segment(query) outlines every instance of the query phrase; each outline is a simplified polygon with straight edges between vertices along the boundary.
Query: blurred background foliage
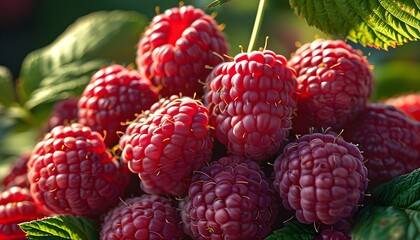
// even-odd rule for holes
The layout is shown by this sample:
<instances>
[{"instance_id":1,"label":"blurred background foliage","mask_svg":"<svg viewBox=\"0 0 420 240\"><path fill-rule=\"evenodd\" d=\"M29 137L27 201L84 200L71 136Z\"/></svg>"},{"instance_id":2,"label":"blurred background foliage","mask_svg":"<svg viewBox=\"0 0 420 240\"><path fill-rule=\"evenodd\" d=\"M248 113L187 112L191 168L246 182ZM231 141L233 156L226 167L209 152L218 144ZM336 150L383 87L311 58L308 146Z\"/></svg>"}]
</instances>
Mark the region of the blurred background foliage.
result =
<instances>
[{"instance_id":1,"label":"blurred background foliage","mask_svg":"<svg viewBox=\"0 0 420 240\"><path fill-rule=\"evenodd\" d=\"M28 53L46 46L51 43L73 23L80 17L99 10L133 10L143 14L149 21L155 16L157 11L162 12L169 8L178 6L180 1L172 0L79 0L67 1L45 0L1 0L0 5L0 65L7 67L11 72L14 80L18 79L22 62ZM354 47L361 50L373 66L376 83L375 91L372 100L376 101L408 91L420 91L420 47L419 42L411 42L387 51L370 48L364 48L359 45L349 42ZM255 48L264 47L267 36L268 38L267 48L288 58L300 44L312 41L317 37L330 37L313 27L309 27L304 19L297 17L291 9L287 0L268 0L265 10L262 25ZM246 50L249 42L258 4L257 0L233 0L226 4L206 11L217 14L215 18L218 23L226 25L224 31L230 46L230 55L233 56L241 51L241 46ZM0 161L4 159L6 155L2 153L1 149L12 148L17 153L30 149L34 142L27 139L35 139L37 132L26 132L17 133L7 141L8 146L0 146ZM190 4L204 9L212 0L185 0L183 4ZM4 131L13 126L4 119L0 119L0 125ZM0 130L0 141L3 133ZM24 145L25 139L28 144ZM135 50L133 45L133 55Z\"/></svg>"}]
</instances>

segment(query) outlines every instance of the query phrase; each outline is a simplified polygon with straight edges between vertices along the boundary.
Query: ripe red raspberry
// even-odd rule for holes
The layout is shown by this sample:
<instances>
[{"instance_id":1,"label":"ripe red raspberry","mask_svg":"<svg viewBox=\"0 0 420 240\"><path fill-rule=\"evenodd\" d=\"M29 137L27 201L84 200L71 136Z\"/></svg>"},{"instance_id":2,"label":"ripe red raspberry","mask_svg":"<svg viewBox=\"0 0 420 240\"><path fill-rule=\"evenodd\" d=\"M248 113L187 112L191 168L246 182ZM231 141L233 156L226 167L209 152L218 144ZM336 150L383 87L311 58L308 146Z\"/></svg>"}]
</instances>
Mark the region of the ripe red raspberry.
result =
<instances>
[{"instance_id":1,"label":"ripe red raspberry","mask_svg":"<svg viewBox=\"0 0 420 240\"><path fill-rule=\"evenodd\" d=\"M103 240L126 239L140 239L144 240L153 239L182 239L183 234L180 216L171 199L161 196L144 194L140 196L127 199L120 203L114 208L108 211L105 215L100 233L100 239Z\"/></svg>"},{"instance_id":2,"label":"ripe red raspberry","mask_svg":"<svg viewBox=\"0 0 420 240\"><path fill-rule=\"evenodd\" d=\"M352 216L358 208L358 204L363 200L365 190L367 186L367 170L363 162L363 157L358 148L352 144L335 135L318 133L313 133L304 135L285 146L283 153L279 155L274 164L275 177L274 186L278 190L283 201L283 205L287 208L294 209L298 221L309 224L315 222L326 224L333 224L342 218Z\"/></svg>"},{"instance_id":3,"label":"ripe red raspberry","mask_svg":"<svg viewBox=\"0 0 420 240\"><path fill-rule=\"evenodd\" d=\"M107 147L111 148L118 144L119 138L118 134L124 132L127 124L126 123L135 119L135 116L145 110L149 109L152 104L158 100L158 92L148 79L142 77L138 71L129 69L117 64L112 64L97 71L92 77L90 82L86 87L78 103L78 122L90 127L103 135Z\"/></svg>"},{"instance_id":4,"label":"ripe red raspberry","mask_svg":"<svg viewBox=\"0 0 420 240\"><path fill-rule=\"evenodd\" d=\"M113 157L111 153L107 151L103 139L98 132L93 131L88 127L78 123L74 123L67 126L61 125L56 127L41 140L37 144L34 149L28 163L28 177L32 196L37 204L43 205L46 211L57 214L88 215L94 215L106 210L118 201L119 197L124 193L125 187L128 181L127 172L123 172L120 167L118 162Z\"/></svg>"},{"instance_id":5,"label":"ripe red raspberry","mask_svg":"<svg viewBox=\"0 0 420 240\"><path fill-rule=\"evenodd\" d=\"M401 110L409 116L417 120L418 121L420 121L420 92L416 92L418 93L407 93L389 98L384 101L385 104L389 104L394 106Z\"/></svg>"},{"instance_id":6,"label":"ripe red raspberry","mask_svg":"<svg viewBox=\"0 0 420 240\"><path fill-rule=\"evenodd\" d=\"M214 66L223 61L223 55L227 53L228 44L224 36L215 20L200 9L192 6L184 6L166 10L165 12L154 17L142 36L139 41L137 48L137 55L136 60L137 66L141 73L151 80L157 86L161 87L160 94L164 97L168 97L171 95L178 95L181 91L184 96L201 96L203 90L203 85L199 82L204 80L210 71L209 66Z\"/></svg>"},{"instance_id":7,"label":"ripe red raspberry","mask_svg":"<svg viewBox=\"0 0 420 240\"><path fill-rule=\"evenodd\" d=\"M152 194L162 194L166 193L176 196L180 196L186 193L190 184L190 179L193 171L199 168L205 161L210 160L212 151L212 142L208 128L208 110L200 101L187 97L178 98L174 96L172 98L158 102L151 107L151 111L147 111L127 127L125 134L120 138L120 147L122 151L122 160L127 163L131 171L139 174L142 189L147 193Z\"/></svg>"},{"instance_id":8,"label":"ripe red raspberry","mask_svg":"<svg viewBox=\"0 0 420 240\"><path fill-rule=\"evenodd\" d=\"M339 132L345 124L352 121L364 108L372 93L374 82L372 71L366 58L361 55L363 54L341 40L331 40L317 39L298 48L289 61L288 65L296 70L297 74L298 90L299 99L298 106L297 117L293 119L293 129L295 133L303 134L308 133L310 127L330 127Z\"/></svg>"},{"instance_id":9,"label":"ripe red raspberry","mask_svg":"<svg viewBox=\"0 0 420 240\"><path fill-rule=\"evenodd\" d=\"M364 156L367 160L365 164L369 172L369 188L372 189L379 184L392 179L400 175L410 172L415 169L420 167L420 122L413 120L392 105L377 103L370 103L355 121L344 128L343 136L346 140L358 145Z\"/></svg>"},{"instance_id":10,"label":"ripe red raspberry","mask_svg":"<svg viewBox=\"0 0 420 240\"><path fill-rule=\"evenodd\" d=\"M78 106L79 97L71 97L59 101L54 105L52 110L48 118L47 124L45 128L44 133L48 133L49 132L55 127L59 125L67 125L77 121L78 113Z\"/></svg>"},{"instance_id":11,"label":"ripe red raspberry","mask_svg":"<svg viewBox=\"0 0 420 240\"><path fill-rule=\"evenodd\" d=\"M22 154L17 158L13 164L9 174L6 175L1 182L1 185L6 189L10 188L14 186L17 186L22 188L29 187L29 184L27 176L27 164L31 155L30 151Z\"/></svg>"},{"instance_id":12,"label":"ripe red raspberry","mask_svg":"<svg viewBox=\"0 0 420 240\"><path fill-rule=\"evenodd\" d=\"M205 165L198 171L194 173L186 202L182 209L182 218L184 225L184 232L188 234L195 239L262 239L268 235L271 231L271 226L274 222L277 216L278 210L276 203L274 190L271 181L266 178L260 167L255 161L238 157L223 157L217 161L212 162L209 166Z\"/></svg>"},{"instance_id":13,"label":"ripe red raspberry","mask_svg":"<svg viewBox=\"0 0 420 240\"><path fill-rule=\"evenodd\" d=\"M9 240L26 239L26 234L19 228L18 224L21 223L34 220L41 218L45 216L35 204L27 188L15 187L11 187L5 191L0 193L0 239L5 240Z\"/></svg>"},{"instance_id":14,"label":"ripe red raspberry","mask_svg":"<svg viewBox=\"0 0 420 240\"><path fill-rule=\"evenodd\" d=\"M281 148L292 126L292 114L296 107L295 92L296 83L294 71L286 66L286 58L269 50L255 51L249 53L241 53L235 56L234 61L222 63L215 67L206 80L205 97L204 101L211 114L210 123L215 129L214 135L217 140L226 145L228 151L232 154L239 155L256 160L262 161L277 153Z\"/></svg>"}]
</instances>

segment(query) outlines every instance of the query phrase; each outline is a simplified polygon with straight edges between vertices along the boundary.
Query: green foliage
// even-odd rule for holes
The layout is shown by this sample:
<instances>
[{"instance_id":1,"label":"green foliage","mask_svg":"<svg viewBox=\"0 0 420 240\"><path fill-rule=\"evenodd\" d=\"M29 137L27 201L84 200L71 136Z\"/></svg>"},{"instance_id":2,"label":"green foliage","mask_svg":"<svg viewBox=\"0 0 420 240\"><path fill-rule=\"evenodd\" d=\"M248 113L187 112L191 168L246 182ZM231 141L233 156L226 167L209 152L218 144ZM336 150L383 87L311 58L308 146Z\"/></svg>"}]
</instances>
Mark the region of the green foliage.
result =
<instances>
[{"instance_id":1,"label":"green foliage","mask_svg":"<svg viewBox=\"0 0 420 240\"><path fill-rule=\"evenodd\" d=\"M48 217L38 220L23 223L19 224L20 227L26 234L27 239L31 240L32 239L61 239L82 240L86 240L99 239L98 232L99 227L87 218L81 217L76 217L68 215L69 216L60 216Z\"/></svg>"},{"instance_id":2,"label":"green foliage","mask_svg":"<svg viewBox=\"0 0 420 240\"><path fill-rule=\"evenodd\" d=\"M14 86L11 72L6 67L2 66L0 66L0 104L4 105L5 106L10 106L15 100L14 90Z\"/></svg>"},{"instance_id":3,"label":"green foliage","mask_svg":"<svg viewBox=\"0 0 420 240\"><path fill-rule=\"evenodd\" d=\"M267 240L312 240L317 234L316 229L315 231L314 225L303 224L297 221L288 221L290 222L286 222L284 227L278 230L274 231L274 233L266 238L264 239Z\"/></svg>"},{"instance_id":4,"label":"green foliage","mask_svg":"<svg viewBox=\"0 0 420 240\"><path fill-rule=\"evenodd\" d=\"M396 0L392 1L386 0L351 0L347 1L333 0L329 1L309 0L289 0L291 6L295 11L296 14L306 19L309 25L314 26L327 33L347 38L364 46L371 46L377 48L386 49L390 46L395 47L409 41L414 41L420 38L420 8L414 0Z\"/></svg>"},{"instance_id":5,"label":"green foliage","mask_svg":"<svg viewBox=\"0 0 420 240\"><path fill-rule=\"evenodd\" d=\"M230 0L216 0L212 2L206 6L206 9L215 8L213 7L219 6L223 4L232 1Z\"/></svg>"},{"instance_id":6,"label":"green foliage","mask_svg":"<svg viewBox=\"0 0 420 240\"><path fill-rule=\"evenodd\" d=\"M101 11L95 12L80 18L73 24L49 46L35 51L29 54L23 62L20 77L20 92L27 108L31 109L43 103L54 101L74 95L80 95L84 87L88 82L92 74L102 66L114 62L128 65L134 62L135 56L135 45L147 22L141 14L133 11Z\"/></svg>"},{"instance_id":7,"label":"green foliage","mask_svg":"<svg viewBox=\"0 0 420 240\"><path fill-rule=\"evenodd\" d=\"M352 232L352 236L354 240L363 239L390 239L395 240L399 239L412 240L417 239L420 234L420 168L408 174L403 175L396 178L375 188L373 192L371 202L360 211L356 216Z\"/></svg>"},{"instance_id":8,"label":"green foliage","mask_svg":"<svg viewBox=\"0 0 420 240\"><path fill-rule=\"evenodd\" d=\"M374 70L375 78L375 85L373 97L372 99L376 101L380 101L394 96L402 93L413 92L420 92L419 76L420 72L420 64L419 62L404 60L394 60L392 61L384 62L376 66Z\"/></svg>"}]
</instances>

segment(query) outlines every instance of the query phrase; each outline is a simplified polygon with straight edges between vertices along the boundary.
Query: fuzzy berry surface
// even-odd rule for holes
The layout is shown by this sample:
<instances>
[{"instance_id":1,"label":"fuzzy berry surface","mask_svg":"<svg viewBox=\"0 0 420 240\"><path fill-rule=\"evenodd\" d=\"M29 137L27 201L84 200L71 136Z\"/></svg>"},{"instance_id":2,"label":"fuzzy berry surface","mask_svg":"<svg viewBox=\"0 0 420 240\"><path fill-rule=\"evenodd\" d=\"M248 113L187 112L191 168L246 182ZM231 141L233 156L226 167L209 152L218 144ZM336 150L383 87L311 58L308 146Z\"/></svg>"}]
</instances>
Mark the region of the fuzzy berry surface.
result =
<instances>
[{"instance_id":1,"label":"fuzzy berry surface","mask_svg":"<svg viewBox=\"0 0 420 240\"><path fill-rule=\"evenodd\" d=\"M364 159L359 149L354 145L335 135L319 133L305 134L299 138L294 142L289 143L275 161L274 166L275 176L274 185L283 200L283 205L287 208L295 210L295 215L298 221L308 224L312 223L333 224L342 218L352 216L358 208L358 204L364 199L364 192L367 186L367 170L363 163Z\"/></svg>"},{"instance_id":2,"label":"fuzzy berry surface","mask_svg":"<svg viewBox=\"0 0 420 240\"><path fill-rule=\"evenodd\" d=\"M2 180L0 186L1 186L5 189L17 186L22 188L29 187L29 184L27 176L27 164L31 155L31 152L25 152L20 155L14 162L10 171Z\"/></svg>"},{"instance_id":3,"label":"fuzzy berry surface","mask_svg":"<svg viewBox=\"0 0 420 240\"><path fill-rule=\"evenodd\" d=\"M38 219L42 218L45 216L40 210L37 206L32 198L28 189L19 187L12 187L0 193L0 239L5 240L9 240L26 239L26 235L20 228L17 224Z\"/></svg>"},{"instance_id":4,"label":"fuzzy berry surface","mask_svg":"<svg viewBox=\"0 0 420 240\"><path fill-rule=\"evenodd\" d=\"M168 9L162 13L155 16L139 40L137 47L136 63L138 68L143 75L152 80L153 83L160 88L161 97L168 97L172 95L178 95L181 91L184 96L201 96L203 91L203 82L210 71L209 66L213 67L224 60L223 55L227 53L228 49L228 44L217 22L209 15L199 8L191 6L184 6Z\"/></svg>"},{"instance_id":5,"label":"fuzzy berry surface","mask_svg":"<svg viewBox=\"0 0 420 240\"><path fill-rule=\"evenodd\" d=\"M249 53L241 53L235 56L233 61L220 64L213 69L206 80L205 97L204 101L211 114L210 122L214 129L214 135L217 140L226 145L228 152L235 155L239 155L259 161L265 161L280 150L292 126L292 119L296 106L296 83L294 71L287 66L287 58L277 54L270 50L263 51L253 51Z\"/></svg>"},{"instance_id":6,"label":"fuzzy berry surface","mask_svg":"<svg viewBox=\"0 0 420 240\"><path fill-rule=\"evenodd\" d=\"M238 157L223 157L216 161L212 162L209 166L205 165L193 175L192 183L189 189L189 193L182 211L182 218L184 225L184 231L195 239L264 239L271 231L271 226L274 222L277 215L277 207L275 199L275 193L271 181L267 178L261 170L259 165L255 161Z\"/></svg>"},{"instance_id":7,"label":"fuzzy berry surface","mask_svg":"<svg viewBox=\"0 0 420 240\"><path fill-rule=\"evenodd\" d=\"M127 172L123 171L119 164L115 159L111 153L107 151L104 141L100 134L79 123L74 123L67 126L61 125L56 127L37 143L32 153L28 163L28 177L31 195L37 204L44 206L45 211L49 213L93 216L107 210L110 207L117 202L124 192L124 188L128 182Z\"/></svg>"},{"instance_id":8,"label":"fuzzy berry surface","mask_svg":"<svg viewBox=\"0 0 420 240\"><path fill-rule=\"evenodd\" d=\"M341 40L332 40L318 39L314 41L303 45L294 52L289 60L288 65L296 70L297 74L298 89L297 91L299 96L297 116L293 121L294 132L301 134L309 133L309 127L330 127L339 132L345 124L352 121L364 108L373 91L374 83L373 75L369 63L362 53L356 50Z\"/></svg>"},{"instance_id":9,"label":"fuzzy berry surface","mask_svg":"<svg viewBox=\"0 0 420 240\"><path fill-rule=\"evenodd\" d=\"M417 93L406 93L392 97L389 98L384 101L385 104L389 104L394 106L401 110L406 114L414 119L418 121L420 121L420 92L415 92Z\"/></svg>"},{"instance_id":10,"label":"fuzzy berry surface","mask_svg":"<svg viewBox=\"0 0 420 240\"><path fill-rule=\"evenodd\" d=\"M124 135L120 138L120 147L122 151L122 160L128 164L129 169L133 172L138 174L141 181L141 186L144 192L151 194L170 194L176 196L186 195L191 179L192 172L200 167L206 161L211 159L213 145L209 130L208 109L199 101L186 96L182 97L173 96L168 99L163 99L152 106L150 110L141 115L132 123L127 128Z\"/></svg>"},{"instance_id":11,"label":"fuzzy berry surface","mask_svg":"<svg viewBox=\"0 0 420 240\"><path fill-rule=\"evenodd\" d=\"M126 199L121 202L114 208L109 210L104 217L100 232L100 239L103 240L126 239L159 240L161 239L176 240L182 239L183 234L182 225L180 225L181 219L178 211L175 207L173 201L167 197L156 195L143 194L143 195Z\"/></svg>"},{"instance_id":12,"label":"fuzzy berry surface","mask_svg":"<svg viewBox=\"0 0 420 240\"><path fill-rule=\"evenodd\" d=\"M78 102L78 122L89 127L103 135L107 147L112 148L119 142L119 134L124 132L128 122L134 120L139 113L150 108L150 106L158 100L158 91L147 78L141 76L137 70L131 69L118 64L113 64L99 69L92 77L81 96Z\"/></svg>"},{"instance_id":13,"label":"fuzzy berry surface","mask_svg":"<svg viewBox=\"0 0 420 240\"><path fill-rule=\"evenodd\" d=\"M420 167L420 122L414 120L392 105L380 103L371 103L366 108L359 116L357 120L345 127L343 134L345 139L359 145L358 146L367 160L365 164L369 172L369 188L371 189L379 184L392 179L403 174L408 173L415 169Z\"/></svg>"}]
</instances>

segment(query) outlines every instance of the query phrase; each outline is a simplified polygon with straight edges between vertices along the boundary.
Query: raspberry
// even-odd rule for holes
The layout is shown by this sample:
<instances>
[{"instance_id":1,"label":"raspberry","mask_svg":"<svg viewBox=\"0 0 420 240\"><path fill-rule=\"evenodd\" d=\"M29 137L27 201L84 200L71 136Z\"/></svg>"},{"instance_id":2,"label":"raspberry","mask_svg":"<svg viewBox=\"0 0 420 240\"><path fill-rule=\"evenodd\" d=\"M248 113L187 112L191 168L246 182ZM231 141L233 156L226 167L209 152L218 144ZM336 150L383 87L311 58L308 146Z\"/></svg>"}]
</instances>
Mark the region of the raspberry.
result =
<instances>
[{"instance_id":1,"label":"raspberry","mask_svg":"<svg viewBox=\"0 0 420 240\"><path fill-rule=\"evenodd\" d=\"M105 142L107 147L111 148L118 144L119 139L118 132L125 132L126 123L134 119L137 114L144 110L149 109L152 104L158 100L158 92L148 79L142 77L138 71L129 69L117 64L112 64L97 71L92 77L90 82L86 87L78 103L79 110L78 115L79 119L78 122L90 127L95 131L104 134Z\"/></svg>"},{"instance_id":2,"label":"raspberry","mask_svg":"<svg viewBox=\"0 0 420 240\"><path fill-rule=\"evenodd\" d=\"M144 194L140 196L127 199L120 203L114 208L110 210L106 213L100 233L100 240L127 239L142 239L146 240L151 239L182 239L183 234L180 216L170 199L162 196Z\"/></svg>"},{"instance_id":3,"label":"raspberry","mask_svg":"<svg viewBox=\"0 0 420 240\"><path fill-rule=\"evenodd\" d=\"M366 165L369 171L369 188L371 189L381 183L392 179L400 175L410 172L415 169L420 167L420 123L410 118L405 114L393 106L379 103L370 103L354 122L345 127L343 134L345 139L358 145L364 156L367 160Z\"/></svg>"},{"instance_id":4,"label":"raspberry","mask_svg":"<svg viewBox=\"0 0 420 240\"><path fill-rule=\"evenodd\" d=\"M189 189L189 194L182 210L182 218L184 225L184 232L188 234L195 239L262 239L268 235L271 231L271 226L275 221L277 214L277 208L274 191L271 181L266 178L260 167L255 161L238 157L222 157L217 161L212 162L209 166L205 165L193 175L192 182Z\"/></svg>"},{"instance_id":5,"label":"raspberry","mask_svg":"<svg viewBox=\"0 0 420 240\"><path fill-rule=\"evenodd\" d=\"M127 172L123 172L115 159L106 149L103 139L100 134L92 130L88 127L78 123L74 123L67 126L61 125L56 127L37 143L28 162L28 177L30 185L31 194L37 204L43 205L48 212L58 214L66 214L91 216L106 210L118 201L119 197L123 194L124 188L128 181Z\"/></svg>"},{"instance_id":6,"label":"raspberry","mask_svg":"<svg viewBox=\"0 0 420 240\"><path fill-rule=\"evenodd\" d=\"M416 92L418 93L407 93L389 98L384 101L385 104L393 105L394 106L401 110L409 116L413 118L418 121L420 121L420 92Z\"/></svg>"},{"instance_id":7,"label":"raspberry","mask_svg":"<svg viewBox=\"0 0 420 240\"><path fill-rule=\"evenodd\" d=\"M0 193L0 239L7 240L26 239L26 234L19 228L18 224L21 223L41 218L45 216L38 208L35 204L27 188L15 187L11 187L5 191Z\"/></svg>"},{"instance_id":8,"label":"raspberry","mask_svg":"<svg viewBox=\"0 0 420 240\"><path fill-rule=\"evenodd\" d=\"M137 66L141 73L151 80L155 85L160 87L162 97L168 97L172 95L178 95L181 91L184 96L202 95L203 87L199 80L204 81L210 70L208 66L214 66L223 61L223 55L227 53L228 44L215 20L200 9L192 6L181 6L183 7L169 9L153 18L151 22L140 39L137 48L137 55L136 60Z\"/></svg>"},{"instance_id":9,"label":"raspberry","mask_svg":"<svg viewBox=\"0 0 420 240\"><path fill-rule=\"evenodd\" d=\"M22 188L29 187L29 184L27 176L27 163L31 155L30 151L22 154L17 158L12 166L12 168L9 173L3 179L1 183L1 185L5 187L6 189L15 186L21 187Z\"/></svg>"},{"instance_id":10,"label":"raspberry","mask_svg":"<svg viewBox=\"0 0 420 240\"><path fill-rule=\"evenodd\" d=\"M350 234L351 228L351 222L346 219L340 219L338 222L332 225L321 225L319 231L319 235L314 239L317 240L350 240L352 239Z\"/></svg>"},{"instance_id":11,"label":"raspberry","mask_svg":"<svg viewBox=\"0 0 420 240\"><path fill-rule=\"evenodd\" d=\"M77 121L78 113L78 109L77 104L78 106L79 97L71 97L59 101L54 105L52 110L48 118L48 121L44 131L44 133L48 133L49 132L55 127L59 125L67 125Z\"/></svg>"},{"instance_id":12,"label":"raspberry","mask_svg":"<svg viewBox=\"0 0 420 240\"><path fill-rule=\"evenodd\" d=\"M222 63L215 67L206 80L206 92L204 101L210 112L210 123L215 129L214 134L216 139L226 145L227 149L231 154L239 155L259 161L263 161L275 154L281 149L292 125L291 117L296 107L295 94L296 79L293 70L286 66L287 59L269 50L248 52L235 55L234 61Z\"/></svg>"},{"instance_id":13,"label":"raspberry","mask_svg":"<svg viewBox=\"0 0 420 240\"><path fill-rule=\"evenodd\" d=\"M363 157L358 148L352 144L335 135L318 133L314 133L304 135L285 146L283 153L278 156L274 163L275 178L274 185L279 192L285 207L296 211L295 215L300 222L309 224L315 222L326 224L333 224L342 218L352 216L358 208L358 204L363 200L365 190L367 186L367 170L363 162Z\"/></svg>"},{"instance_id":14,"label":"raspberry","mask_svg":"<svg viewBox=\"0 0 420 240\"><path fill-rule=\"evenodd\" d=\"M210 134L208 130L208 110L200 101L187 97L178 98L174 96L169 99L164 99L151 107L151 111L147 111L127 127L125 134L120 138L120 147L122 151L122 157L123 161L128 163L129 169L133 172L138 174L141 180L141 186L144 192L151 194L170 194L176 196L180 196L186 194L189 185L192 172L200 167L205 161L210 160L212 151L212 142Z\"/></svg>"},{"instance_id":15,"label":"raspberry","mask_svg":"<svg viewBox=\"0 0 420 240\"><path fill-rule=\"evenodd\" d=\"M339 132L344 125L352 121L364 108L373 91L374 80L373 75L368 62L359 51L356 50L341 40L331 40L317 39L298 48L289 61L288 65L296 70L297 74L298 89L297 91L299 96L297 116L293 121L293 129L296 133L303 134L308 133L309 127L332 127L333 130Z\"/></svg>"},{"instance_id":16,"label":"raspberry","mask_svg":"<svg viewBox=\"0 0 420 240\"><path fill-rule=\"evenodd\" d=\"M314 239L317 240L351 240L351 236L350 235L337 230L331 229L325 229Z\"/></svg>"}]
</instances>

